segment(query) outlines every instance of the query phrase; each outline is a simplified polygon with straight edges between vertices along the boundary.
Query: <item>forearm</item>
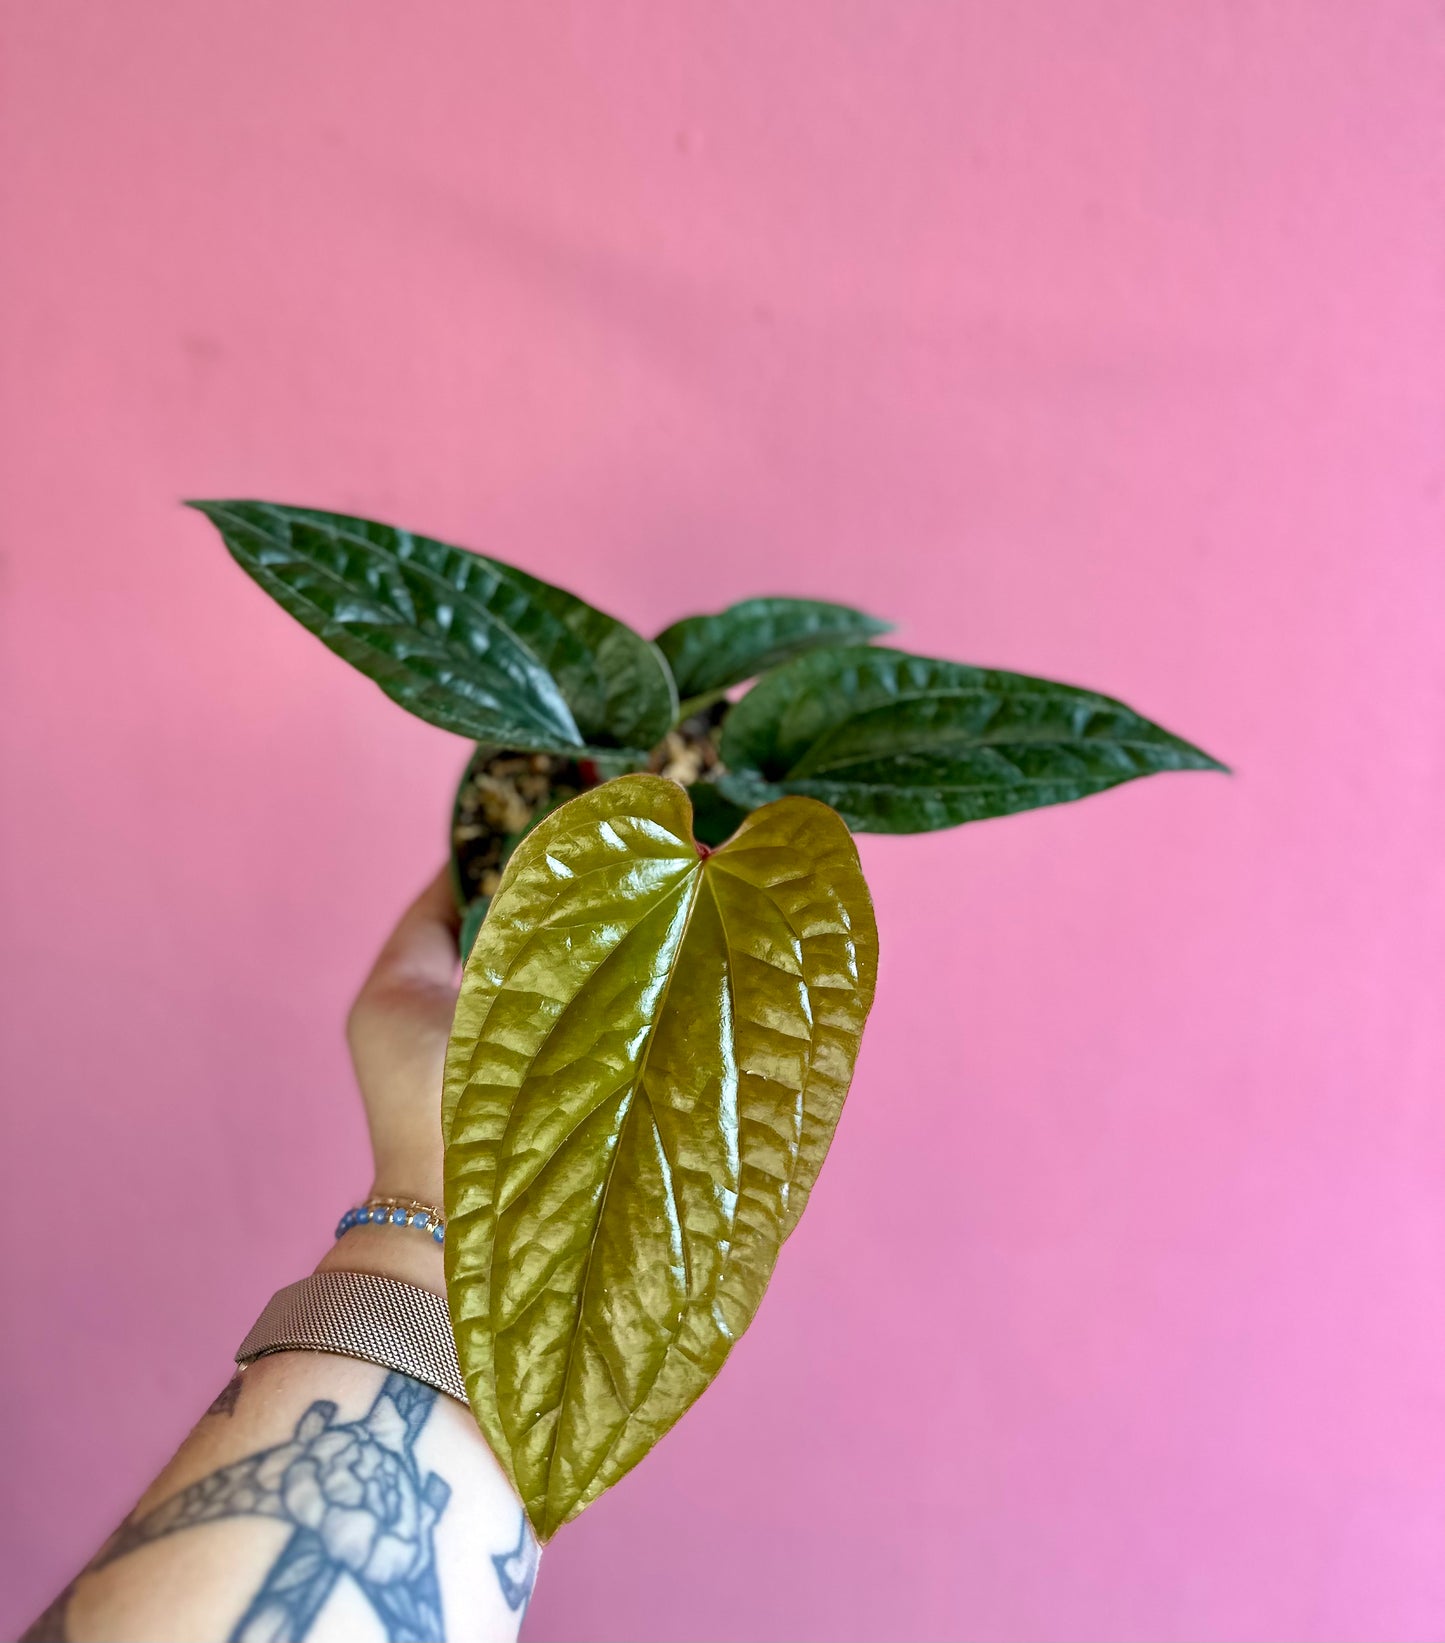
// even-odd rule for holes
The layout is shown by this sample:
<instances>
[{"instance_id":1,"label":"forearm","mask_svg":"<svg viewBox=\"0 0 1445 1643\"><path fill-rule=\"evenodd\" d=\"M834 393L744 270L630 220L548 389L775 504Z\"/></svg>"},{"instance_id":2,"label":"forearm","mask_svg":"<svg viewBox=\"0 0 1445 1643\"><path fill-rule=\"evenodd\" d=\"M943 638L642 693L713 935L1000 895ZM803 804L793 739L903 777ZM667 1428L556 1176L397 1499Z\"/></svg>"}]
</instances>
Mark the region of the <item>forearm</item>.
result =
<instances>
[{"instance_id":1,"label":"forearm","mask_svg":"<svg viewBox=\"0 0 1445 1643\"><path fill-rule=\"evenodd\" d=\"M26 1636L31 1639L124 1639L346 1640L389 1638L401 1643L514 1638L536 1575L536 1551L515 1496L465 1407L430 1388L367 1363L323 1353L289 1352L259 1359L227 1386L122 1526L77 1580ZM342 1240L321 1266L374 1271L431 1289L441 1288L440 1253L420 1236L401 1230L359 1227Z\"/></svg>"}]
</instances>

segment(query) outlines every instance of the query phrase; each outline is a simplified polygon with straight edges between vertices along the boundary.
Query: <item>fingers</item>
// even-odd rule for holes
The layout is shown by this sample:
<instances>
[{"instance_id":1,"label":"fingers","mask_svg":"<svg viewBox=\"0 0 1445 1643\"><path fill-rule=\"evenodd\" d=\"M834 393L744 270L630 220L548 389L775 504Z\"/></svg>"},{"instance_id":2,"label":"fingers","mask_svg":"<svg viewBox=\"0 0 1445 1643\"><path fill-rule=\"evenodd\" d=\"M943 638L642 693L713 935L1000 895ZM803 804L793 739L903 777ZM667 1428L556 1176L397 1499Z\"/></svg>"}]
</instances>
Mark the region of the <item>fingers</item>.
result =
<instances>
[{"instance_id":1,"label":"fingers","mask_svg":"<svg viewBox=\"0 0 1445 1643\"><path fill-rule=\"evenodd\" d=\"M454 984L459 963L458 944L459 919L448 868L444 866L405 912L378 956L371 979L393 979L401 976L446 985Z\"/></svg>"}]
</instances>

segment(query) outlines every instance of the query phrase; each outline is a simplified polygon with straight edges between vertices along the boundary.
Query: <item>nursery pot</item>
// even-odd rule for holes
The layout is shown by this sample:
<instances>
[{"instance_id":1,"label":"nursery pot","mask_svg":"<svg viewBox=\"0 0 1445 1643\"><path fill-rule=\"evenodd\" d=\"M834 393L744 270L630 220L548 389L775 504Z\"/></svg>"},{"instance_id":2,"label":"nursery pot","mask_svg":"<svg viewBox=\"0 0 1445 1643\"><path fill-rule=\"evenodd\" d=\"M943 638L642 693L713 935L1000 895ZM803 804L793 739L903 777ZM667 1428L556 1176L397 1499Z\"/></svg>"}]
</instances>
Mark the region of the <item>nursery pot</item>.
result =
<instances>
[{"instance_id":1,"label":"nursery pot","mask_svg":"<svg viewBox=\"0 0 1445 1643\"><path fill-rule=\"evenodd\" d=\"M696 838L709 845L720 844L735 828L745 812L723 799L708 778L719 769L715 735L729 704L720 698L672 728L644 763L628 753L580 757L478 745L465 768L454 799L450 828L451 877L462 922L460 947L466 957L510 855L529 830L560 805L610 778L643 767L687 786L694 805Z\"/></svg>"},{"instance_id":2,"label":"nursery pot","mask_svg":"<svg viewBox=\"0 0 1445 1643\"><path fill-rule=\"evenodd\" d=\"M605 779L593 760L479 745L468 761L456 791L450 822L450 861L452 882L462 920L460 943L464 957L468 953L511 852L534 824L556 807Z\"/></svg>"}]
</instances>

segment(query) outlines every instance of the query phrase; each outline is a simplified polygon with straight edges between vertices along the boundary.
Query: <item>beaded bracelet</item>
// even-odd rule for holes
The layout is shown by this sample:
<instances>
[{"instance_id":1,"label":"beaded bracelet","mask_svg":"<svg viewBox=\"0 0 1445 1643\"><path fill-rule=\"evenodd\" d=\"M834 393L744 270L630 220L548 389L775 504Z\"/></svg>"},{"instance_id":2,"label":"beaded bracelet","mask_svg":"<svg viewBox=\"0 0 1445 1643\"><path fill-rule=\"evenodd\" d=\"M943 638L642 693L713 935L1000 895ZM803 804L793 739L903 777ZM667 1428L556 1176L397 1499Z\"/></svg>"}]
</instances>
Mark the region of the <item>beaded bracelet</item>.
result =
<instances>
[{"instance_id":1,"label":"beaded bracelet","mask_svg":"<svg viewBox=\"0 0 1445 1643\"><path fill-rule=\"evenodd\" d=\"M443 1244L446 1221L440 1211L418 1201L384 1197L373 1197L346 1212L338 1223L335 1234L337 1240L354 1226L365 1224L387 1224L399 1227L409 1226L428 1232L436 1243Z\"/></svg>"}]
</instances>

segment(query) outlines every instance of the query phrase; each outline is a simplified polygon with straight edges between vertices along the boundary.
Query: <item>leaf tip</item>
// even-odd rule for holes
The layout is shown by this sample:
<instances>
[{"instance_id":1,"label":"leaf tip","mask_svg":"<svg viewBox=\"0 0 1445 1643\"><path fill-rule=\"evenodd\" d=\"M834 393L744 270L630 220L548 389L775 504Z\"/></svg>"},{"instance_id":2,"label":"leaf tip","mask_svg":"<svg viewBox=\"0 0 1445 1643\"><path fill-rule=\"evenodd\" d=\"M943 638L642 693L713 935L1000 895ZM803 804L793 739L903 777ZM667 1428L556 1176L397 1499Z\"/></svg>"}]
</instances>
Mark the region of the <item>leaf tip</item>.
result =
<instances>
[{"instance_id":1,"label":"leaf tip","mask_svg":"<svg viewBox=\"0 0 1445 1643\"><path fill-rule=\"evenodd\" d=\"M215 523L219 523L220 518L227 510L227 503L218 499L182 499L182 505L198 512Z\"/></svg>"},{"instance_id":2,"label":"leaf tip","mask_svg":"<svg viewBox=\"0 0 1445 1643\"><path fill-rule=\"evenodd\" d=\"M1195 761L1194 768L1230 775L1236 774L1232 768L1222 761L1217 759L1200 748L1191 746L1189 750Z\"/></svg>"}]
</instances>

